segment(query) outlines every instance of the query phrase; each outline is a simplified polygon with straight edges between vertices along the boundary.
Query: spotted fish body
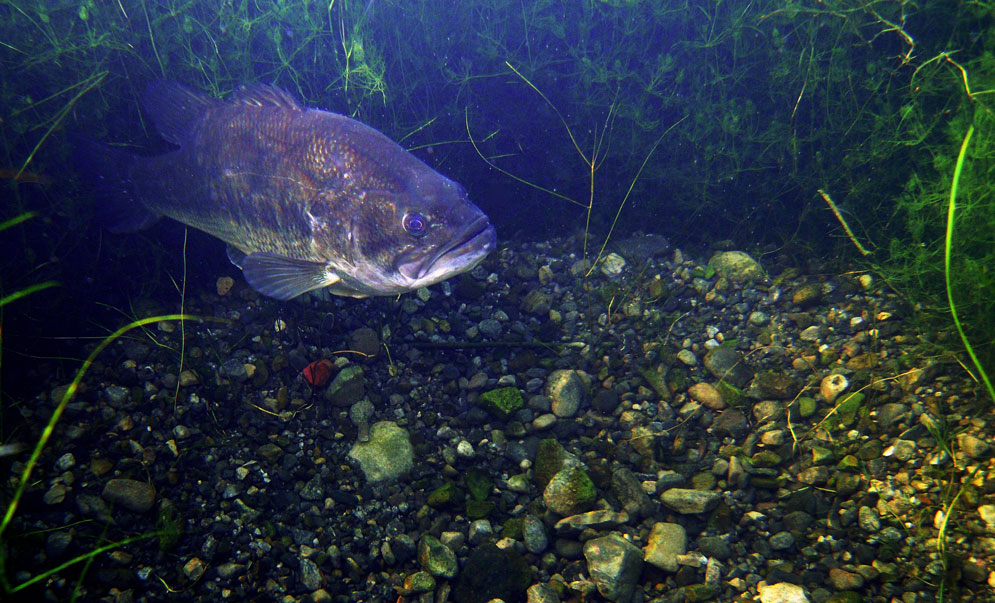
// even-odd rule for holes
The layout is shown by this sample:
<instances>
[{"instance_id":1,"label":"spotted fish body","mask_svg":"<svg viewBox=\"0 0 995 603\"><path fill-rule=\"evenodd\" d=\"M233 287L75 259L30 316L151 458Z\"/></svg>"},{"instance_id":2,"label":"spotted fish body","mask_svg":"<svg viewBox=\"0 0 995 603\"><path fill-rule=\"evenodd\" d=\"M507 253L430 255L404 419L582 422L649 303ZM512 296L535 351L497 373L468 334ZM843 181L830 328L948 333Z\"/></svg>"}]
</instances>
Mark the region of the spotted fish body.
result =
<instances>
[{"instance_id":1,"label":"spotted fish body","mask_svg":"<svg viewBox=\"0 0 995 603\"><path fill-rule=\"evenodd\" d=\"M161 214L227 241L230 256L254 288L270 296L286 300L310 290L327 287L331 293L356 297L398 294L438 282L476 266L496 244L495 231L484 214L467 197L461 186L441 175L375 129L342 115L303 107L278 88L260 85L243 88L227 101L216 100L171 82L154 82L146 93L145 106L163 137L179 149L152 158L134 158L128 163L126 180L134 198L115 231L147 226Z\"/></svg>"}]
</instances>

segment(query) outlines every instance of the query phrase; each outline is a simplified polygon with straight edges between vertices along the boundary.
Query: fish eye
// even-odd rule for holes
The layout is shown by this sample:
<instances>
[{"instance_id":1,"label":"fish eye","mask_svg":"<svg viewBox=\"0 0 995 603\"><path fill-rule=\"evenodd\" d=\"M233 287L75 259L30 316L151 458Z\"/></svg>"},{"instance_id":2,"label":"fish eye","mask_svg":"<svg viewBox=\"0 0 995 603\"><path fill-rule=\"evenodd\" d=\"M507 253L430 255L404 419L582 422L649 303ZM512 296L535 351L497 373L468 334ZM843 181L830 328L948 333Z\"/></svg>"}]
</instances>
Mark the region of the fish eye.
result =
<instances>
[{"instance_id":1,"label":"fish eye","mask_svg":"<svg viewBox=\"0 0 995 603\"><path fill-rule=\"evenodd\" d=\"M428 220L422 215L416 212L411 212L406 214L405 214L402 220L402 225L406 232L416 236L424 234L428 225Z\"/></svg>"}]
</instances>

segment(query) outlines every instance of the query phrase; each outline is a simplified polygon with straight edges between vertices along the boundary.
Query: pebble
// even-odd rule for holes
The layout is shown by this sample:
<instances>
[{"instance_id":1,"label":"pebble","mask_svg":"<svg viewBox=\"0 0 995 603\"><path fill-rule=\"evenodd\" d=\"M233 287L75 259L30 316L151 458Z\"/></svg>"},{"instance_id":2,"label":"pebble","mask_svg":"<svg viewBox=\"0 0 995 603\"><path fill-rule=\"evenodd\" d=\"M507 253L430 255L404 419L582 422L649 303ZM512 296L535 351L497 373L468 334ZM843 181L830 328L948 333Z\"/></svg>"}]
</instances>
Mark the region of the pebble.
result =
<instances>
[{"instance_id":1,"label":"pebble","mask_svg":"<svg viewBox=\"0 0 995 603\"><path fill-rule=\"evenodd\" d=\"M535 430L540 431L548 429L556 424L557 418L555 414L549 413L545 413L535 418L532 424Z\"/></svg>"},{"instance_id":2,"label":"pebble","mask_svg":"<svg viewBox=\"0 0 995 603\"><path fill-rule=\"evenodd\" d=\"M721 496L719 492L679 488L672 488L663 492L660 497L665 506L681 514L693 514L709 512L717 506Z\"/></svg>"},{"instance_id":3,"label":"pebble","mask_svg":"<svg viewBox=\"0 0 995 603\"><path fill-rule=\"evenodd\" d=\"M674 572L678 570L677 556L686 554L687 536L685 529L682 525L673 523L657 522L653 526L648 539L648 543L644 548L646 562L668 572Z\"/></svg>"},{"instance_id":4,"label":"pebble","mask_svg":"<svg viewBox=\"0 0 995 603\"><path fill-rule=\"evenodd\" d=\"M760 603L809 603L810 601L802 587L791 583L782 582L776 584L764 586L762 585L758 588L760 596Z\"/></svg>"},{"instance_id":5,"label":"pebble","mask_svg":"<svg viewBox=\"0 0 995 603\"><path fill-rule=\"evenodd\" d=\"M688 366L696 366L698 361L694 353L689 350L685 349L680 349L677 354L677 359L685 365Z\"/></svg>"},{"instance_id":6,"label":"pebble","mask_svg":"<svg viewBox=\"0 0 995 603\"><path fill-rule=\"evenodd\" d=\"M689 388L688 394L692 399L713 410L720 410L725 408L726 404L717 388L709 383L701 382L695 384Z\"/></svg>"},{"instance_id":7,"label":"pebble","mask_svg":"<svg viewBox=\"0 0 995 603\"><path fill-rule=\"evenodd\" d=\"M435 537L429 534L425 534L419 539L417 547L417 557L422 568L433 576L450 579L456 575L458 568L457 559L452 550Z\"/></svg>"},{"instance_id":8,"label":"pebble","mask_svg":"<svg viewBox=\"0 0 995 603\"><path fill-rule=\"evenodd\" d=\"M182 387L186 387L191 386L197 384L199 380L197 376L193 371L189 370L184 370L180 372L178 379L179 379L179 385Z\"/></svg>"},{"instance_id":9,"label":"pebble","mask_svg":"<svg viewBox=\"0 0 995 603\"><path fill-rule=\"evenodd\" d=\"M572 370L556 370L551 373L547 379L546 394L551 400L551 406L553 414L561 418L573 417L578 411L586 389L585 384L578 371Z\"/></svg>"},{"instance_id":10,"label":"pebble","mask_svg":"<svg viewBox=\"0 0 995 603\"><path fill-rule=\"evenodd\" d=\"M154 504L156 493L155 488L148 483L130 479L117 478L109 480L105 486L101 495L104 500L121 506L133 512L142 513L149 511Z\"/></svg>"},{"instance_id":11,"label":"pebble","mask_svg":"<svg viewBox=\"0 0 995 603\"><path fill-rule=\"evenodd\" d=\"M76 459L72 453L65 453L57 459L55 466L60 471L64 472L70 469L76 465Z\"/></svg>"},{"instance_id":12,"label":"pebble","mask_svg":"<svg viewBox=\"0 0 995 603\"><path fill-rule=\"evenodd\" d=\"M820 386L820 392L824 401L831 404L835 401L838 395L847 389L849 383L845 376L838 374L831 374L822 379Z\"/></svg>"},{"instance_id":13,"label":"pebble","mask_svg":"<svg viewBox=\"0 0 995 603\"><path fill-rule=\"evenodd\" d=\"M54 505L62 503L65 499L68 491L67 487L61 483L56 483L43 495L43 502L47 505Z\"/></svg>"},{"instance_id":14,"label":"pebble","mask_svg":"<svg viewBox=\"0 0 995 603\"><path fill-rule=\"evenodd\" d=\"M643 565L643 555L641 550L617 533L612 533L606 536L592 539L584 543L583 551L591 581L595 584L599 593L608 600L617 603L628 603L632 600L637 582Z\"/></svg>"},{"instance_id":15,"label":"pebble","mask_svg":"<svg viewBox=\"0 0 995 603\"><path fill-rule=\"evenodd\" d=\"M543 522L538 518L532 515L526 515L523 521L522 532L524 546L530 553L538 555L544 552L548 546L548 536Z\"/></svg>"},{"instance_id":16,"label":"pebble","mask_svg":"<svg viewBox=\"0 0 995 603\"><path fill-rule=\"evenodd\" d=\"M199 557L192 557L183 565L183 573L189 580L195 582L202 577L206 569L205 563Z\"/></svg>"},{"instance_id":17,"label":"pebble","mask_svg":"<svg viewBox=\"0 0 995 603\"><path fill-rule=\"evenodd\" d=\"M569 516L585 511L595 502L597 495L595 486L584 470L577 466L570 466L556 473L545 488L543 495L543 499L548 509L559 516Z\"/></svg>"},{"instance_id":18,"label":"pebble","mask_svg":"<svg viewBox=\"0 0 995 603\"><path fill-rule=\"evenodd\" d=\"M740 251L726 251L717 253L709 260L708 265L719 275L734 283L748 283L762 280L766 277L759 263L748 254Z\"/></svg>"},{"instance_id":19,"label":"pebble","mask_svg":"<svg viewBox=\"0 0 995 603\"><path fill-rule=\"evenodd\" d=\"M860 589L864 584L865 580L859 573L851 572L836 568L829 569L829 582L834 588L841 591L854 590Z\"/></svg>"}]
</instances>

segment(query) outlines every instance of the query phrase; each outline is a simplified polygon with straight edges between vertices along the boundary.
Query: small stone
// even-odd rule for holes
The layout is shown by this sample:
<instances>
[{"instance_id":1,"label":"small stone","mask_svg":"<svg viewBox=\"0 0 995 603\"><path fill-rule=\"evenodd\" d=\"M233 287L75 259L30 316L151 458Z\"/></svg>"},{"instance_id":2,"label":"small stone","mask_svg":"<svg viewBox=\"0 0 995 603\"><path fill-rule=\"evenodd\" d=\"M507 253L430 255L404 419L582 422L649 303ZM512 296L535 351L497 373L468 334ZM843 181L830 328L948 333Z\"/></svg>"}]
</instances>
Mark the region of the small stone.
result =
<instances>
[{"instance_id":1,"label":"small stone","mask_svg":"<svg viewBox=\"0 0 995 603\"><path fill-rule=\"evenodd\" d=\"M660 499L667 507L681 514L692 514L709 512L717 506L721 496L719 492L677 488L671 488L662 493Z\"/></svg>"},{"instance_id":2,"label":"small stone","mask_svg":"<svg viewBox=\"0 0 995 603\"><path fill-rule=\"evenodd\" d=\"M551 406L553 414L561 418L573 417L578 411L586 391L584 380L579 372L574 370L555 370L548 376L546 387L546 394L551 400Z\"/></svg>"},{"instance_id":3,"label":"small stone","mask_svg":"<svg viewBox=\"0 0 995 603\"><path fill-rule=\"evenodd\" d=\"M715 388L712 384L704 382L694 384L688 391L688 394L692 399L713 410L720 410L725 408L726 404L717 388Z\"/></svg>"},{"instance_id":4,"label":"small stone","mask_svg":"<svg viewBox=\"0 0 995 603\"><path fill-rule=\"evenodd\" d=\"M526 603L560 603L561 601L556 589L548 584L539 583L541 584L534 584L527 589L527 598Z\"/></svg>"},{"instance_id":5,"label":"small stone","mask_svg":"<svg viewBox=\"0 0 995 603\"><path fill-rule=\"evenodd\" d=\"M517 387L511 386L507 386L487 391L482 393L478 399L478 404L500 418L505 419L524 406L524 400L521 392Z\"/></svg>"},{"instance_id":6,"label":"small stone","mask_svg":"<svg viewBox=\"0 0 995 603\"><path fill-rule=\"evenodd\" d=\"M838 395L847 389L849 383L845 376L838 374L831 374L822 379L820 386L820 390L823 400L830 404L834 402Z\"/></svg>"},{"instance_id":7,"label":"small stone","mask_svg":"<svg viewBox=\"0 0 995 603\"><path fill-rule=\"evenodd\" d=\"M121 506L133 512L144 513L151 509L155 500L156 489L148 483L130 479L119 478L109 480L105 486L101 495L104 500Z\"/></svg>"},{"instance_id":8,"label":"small stone","mask_svg":"<svg viewBox=\"0 0 995 603\"><path fill-rule=\"evenodd\" d=\"M548 546L548 536L544 525L541 520L532 515L528 515L523 519L522 531L523 542L527 550L531 553L538 555L544 552Z\"/></svg>"},{"instance_id":9,"label":"small stone","mask_svg":"<svg viewBox=\"0 0 995 603\"><path fill-rule=\"evenodd\" d=\"M417 594L430 592L434 590L436 586L436 580L430 573L423 571L419 571L405 577L402 588L401 594L408 596Z\"/></svg>"},{"instance_id":10,"label":"small stone","mask_svg":"<svg viewBox=\"0 0 995 603\"><path fill-rule=\"evenodd\" d=\"M534 419L532 424L535 430L541 431L551 428L557 421L557 416L551 413L544 413Z\"/></svg>"},{"instance_id":11,"label":"small stone","mask_svg":"<svg viewBox=\"0 0 995 603\"><path fill-rule=\"evenodd\" d=\"M796 288L792 296L792 303L801 307L813 305L819 302L823 293L822 286L814 283L805 283Z\"/></svg>"},{"instance_id":12,"label":"small stone","mask_svg":"<svg viewBox=\"0 0 995 603\"><path fill-rule=\"evenodd\" d=\"M614 603L629 603L632 599L643 564L643 555L641 550L617 533L612 533L607 536L591 539L584 543L583 553L587 561L587 566L591 581L597 586L598 591L605 598Z\"/></svg>"},{"instance_id":13,"label":"small stone","mask_svg":"<svg viewBox=\"0 0 995 603\"><path fill-rule=\"evenodd\" d=\"M563 516L573 515L587 510L596 500L597 492L593 483L586 473L578 466L569 466L557 472L549 482L544 490L543 499L548 509L554 513Z\"/></svg>"},{"instance_id":14,"label":"small stone","mask_svg":"<svg viewBox=\"0 0 995 603\"><path fill-rule=\"evenodd\" d=\"M216 291L219 296L226 296L230 292L233 287L235 282L232 277L225 276L217 279L216 284Z\"/></svg>"},{"instance_id":15,"label":"small stone","mask_svg":"<svg viewBox=\"0 0 995 603\"><path fill-rule=\"evenodd\" d=\"M179 375L179 385L182 387L186 387L197 384L199 380L198 379L197 374L190 370L182 370Z\"/></svg>"},{"instance_id":16,"label":"small stone","mask_svg":"<svg viewBox=\"0 0 995 603\"><path fill-rule=\"evenodd\" d=\"M708 266L713 269L719 275L734 283L748 283L765 279L764 273L758 262L749 255L740 251L717 252L709 261Z\"/></svg>"},{"instance_id":17,"label":"small stone","mask_svg":"<svg viewBox=\"0 0 995 603\"><path fill-rule=\"evenodd\" d=\"M865 531L871 533L875 533L879 531L881 527L881 521L874 509L867 506L861 506L858 512L859 526Z\"/></svg>"},{"instance_id":18,"label":"small stone","mask_svg":"<svg viewBox=\"0 0 995 603\"><path fill-rule=\"evenodd\" d=\"M362 367L357 364L350 364L341 369L328 387L325 393L325 398L335 406L350 406L365 396L365 379Z\"/></svg>"},{"instance_id":19,"label":"small stone","mask_svg":"<svg viewBox=\"0 0 995 603\"><path fill-rule=\"evenodd\" d=\"M53 505L62 503L64 501L67 494L67 488L64 484L58 483L52 486L43 496L43 502L48 505Z\"/></svg>"},{"instance_id":20,"label":"small stone","mask_svg":"<svg viewBox=\"0 0 995 603\"><path fill-rule=\"evenodd\" d=\"M781 551L790 549L794 546L795 540L793 535L787 531L782 531L772 535L769 539L768 542L772 550Z\"/></svg>"},{"instance_id":21,"label":"small stone","mask_svg":"<svg viewBox=\"0 0 995 603\"><path fill-rule=\"evenodd\" d=\"M678 571L677 555L682 555L686 553L687 536L685 528L679 524L658 522L654 524L648 539L648 543L644 549L645 555L643 560L665 571L674 572Z\"/></svg>"},{"instance_id":22,"label":"small stone","mask_svg":"<svg viewBox=\"0 0 995 603\"><path fill-rule=\"evenodd\" d=\"M758 587L761 603L808 603L810 601L802 587L791 583L783 582L770 585Z\"/></svg>"},{"instance_id":23,"label":"small stone","mask_svg":"<svg viewBox=\"0 0 995 603\"><path fill-rule=\"evenodd\" d=\"M284 452L280 446L272 442L264 444L258 448L258 454L271 463L275 463L282 457Z\"/></svg>"},{"instance_id":24,"label":"small stone","mask_svg":"<svg viewBox=\"0 0 995 603\"><path fill-rule=\"evenodd\" d=\"M962 433L957 435L957 441L960 448L969 458L975 459L986 458L991 447L990 443L983 440L970 433Z\"/></svg>"},{"instance_id":25,"label":"small stone","mask_svg":"<svg viewBox=\"0 0 995 603\"><path fill-rule=\"evenodd\" d=\"M55 466L60 471L67 471L76 465L76 459L72 453L65 453L57 459Z\"/></svg>"},{"instance_id":26,"label":"small stone","mask_svg":"<svg viewBox=\"0 0 995 603\"><path fill-rule=\"evenodd\" d=\"M313 591L321 587L323 580L323 576L321 571L316 564L312 560L305 558L299 558L300 568L300 573L301 581L308 590Z\"/></svg>"},{"instance_id":27,"label":"small stone","mask_svg":"<svg viewBox=\"0 0 995 603\"><path fill-rule=\"evenodd\" d=\"M183 567L183 573L190 581L195 582L202 577L206 569L205 563L197 557L193 557L185 563Z\"/></svg>"},{"instance_id":28,"label":"small stone","mask_svg":"<svg viewBox=\"0 0 995 603\"><path fill-rule=\"evenodd\" d=\"M709 350L706 354L703 361L706 368L716 379L730 383L737 387L745 387L753 378L754 372L746 363L741 354L734 349L727 347L719 347Z\"/></svg>"},{"instance_id":29,"label":"small stone","mask_svg":"<svg viewBox=\"0 0 995 603\"><path fill-rule=\"evenodd\" d=\"M799 334L799 338L803 341L810 342L815 342L819 340L820 336L820 329L817 325L813 325L806 328Z\"/></svg>"},{"instance_id":30,"label":"small stone","mask_svg":"<svg viewBox=\"0 0 995 603\"><path fill-rule=\"evenodd\" d=\"M688 366L696 366L698 361L694 353L687 349L681 349L677 354L677 359L685 365Z\"/></svg>"},{"instance_id":31,"label":"small stone","mask_svg":"<svg viewBox=\"0 0 995 603\"><path fill-rule=\"evenodd\" d=\"M865 580L860 574L854 572L850 572L837 568L831 568L829 571L829 582L836 590L843 591L856 590L863 587Z\"/></svg>"},{"instance_id":32,"label":"small stone","mask_svg":"<svg viewBox=\"0 0 995 603\"><path fill-rule=\"evenodd\" d=\"M419 540L417 550L418 560L424 570L436 577L452 578L456 575L458 568L457 560L453 551L434 536L425 533Z\"/></svg>"},{"instance_id":33,"label":"small stone","mask_svg":"<svg viewBox=\"0 0 995 603\"><path fill-rule=\"evenodd\" d=\"M221 363L218 372L223 377L238 382L243 382L249 378L246 369L246 365L238 358L229 358Z\"/></svg>"},{"instance_id":34,"label":"small stone","mask_svg":"<svg viewBox=\"0 0 995 603\"><path fill-rule=\"evenodd\" d=\"M602 274L609 278L616 278L621 275L624 269L626 262L624 258L616 253L612 252L605 256L602 260L600 266L600 270Z\"/></svg>"}]
</instances>

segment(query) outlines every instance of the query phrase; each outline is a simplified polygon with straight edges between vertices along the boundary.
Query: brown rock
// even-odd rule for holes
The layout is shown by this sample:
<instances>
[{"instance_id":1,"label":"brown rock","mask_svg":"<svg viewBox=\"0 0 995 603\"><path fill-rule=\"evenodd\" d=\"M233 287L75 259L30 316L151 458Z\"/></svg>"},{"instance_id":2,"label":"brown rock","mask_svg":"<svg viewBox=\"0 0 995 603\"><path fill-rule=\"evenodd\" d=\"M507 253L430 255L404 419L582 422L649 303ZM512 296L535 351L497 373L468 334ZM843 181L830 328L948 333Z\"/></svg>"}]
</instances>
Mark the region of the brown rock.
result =
<instances>
[{"instance_id":1,"label":"brown rock","mask_svg":"<svg viewBox=\"0 0 995 603\"><path fill-rule=\"evenodd\" d=\"M688 393L692 400L696 401L709 408L715 410L719 410L723 409L727 406L718 389L709 383L703 382L694 385L689 388Z\"/></svg>"}]
</instances>

